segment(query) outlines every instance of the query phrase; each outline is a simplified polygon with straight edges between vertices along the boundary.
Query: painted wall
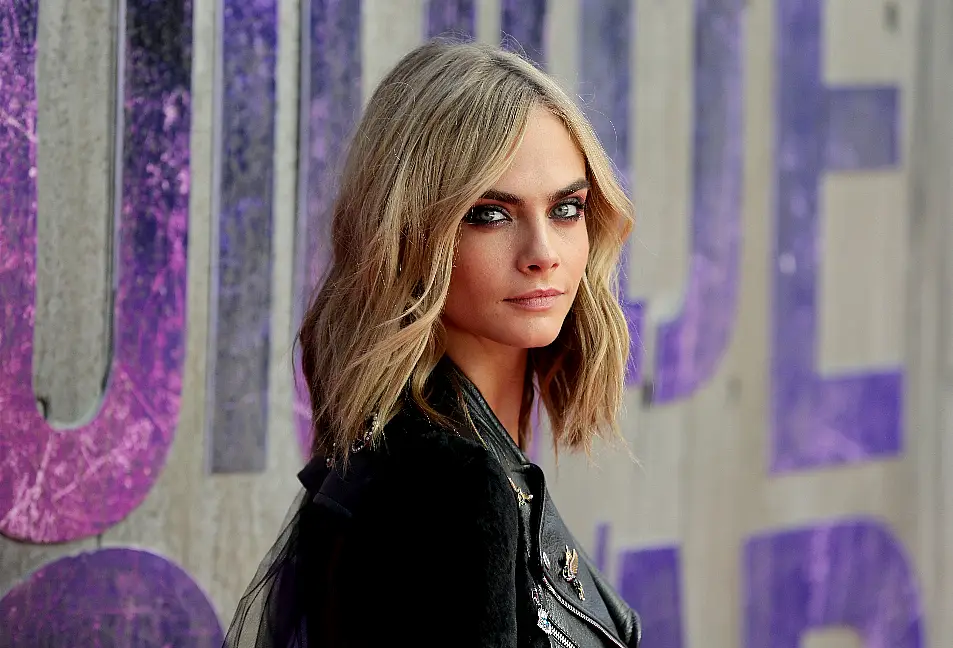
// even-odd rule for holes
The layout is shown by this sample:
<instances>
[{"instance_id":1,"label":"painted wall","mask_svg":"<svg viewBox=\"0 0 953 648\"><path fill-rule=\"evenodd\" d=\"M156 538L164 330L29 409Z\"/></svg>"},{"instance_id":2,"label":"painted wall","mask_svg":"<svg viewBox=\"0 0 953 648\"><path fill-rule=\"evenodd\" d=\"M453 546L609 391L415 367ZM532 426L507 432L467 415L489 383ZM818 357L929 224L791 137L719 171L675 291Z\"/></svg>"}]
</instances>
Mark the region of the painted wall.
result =
<instances>
[{"instance_id":1,"label":"painted wall","mask_svg":"<svg viewBox=\"0 0 953 648\"><path fill-rule=\"evenodd\" d=\"M639 223L627 251L624 308L635 336L623 432L639 463L617 446L598 445L592 461L562 454L557 465L541 433L534 454L546 467L557 502L581 541L646 621L645 648L705 646L759 648L940 647L953 640L953 489L953 221L951 214L953 7L943 0L240 0L127 0L121 8L93 0L0 0L0 646L133 645L214 646L295 493L308 407L293 385L291 342L304 298L326 257L325 218L344 137L376 83L400 56L430 35L451 31L522 49L579 97L636 200Z\"/></svg>"}]
</instances>

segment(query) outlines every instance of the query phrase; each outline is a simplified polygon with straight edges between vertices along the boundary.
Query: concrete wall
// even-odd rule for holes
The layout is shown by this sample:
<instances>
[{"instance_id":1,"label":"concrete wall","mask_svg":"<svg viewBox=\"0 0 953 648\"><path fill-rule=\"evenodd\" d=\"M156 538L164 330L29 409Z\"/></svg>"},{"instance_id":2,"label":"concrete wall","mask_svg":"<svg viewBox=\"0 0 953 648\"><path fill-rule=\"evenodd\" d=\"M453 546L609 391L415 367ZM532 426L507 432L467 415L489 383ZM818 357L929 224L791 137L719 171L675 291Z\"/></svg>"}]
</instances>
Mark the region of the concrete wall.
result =
<instances>
[{"instance_id":1,"label":"concrete wall","mask_svg":"<svg viewBox=\"0 0 953 648\"><path fill-rule=\"evenodd\" d=\"M641 315L640 376L631 383L622 430L640 465L612 446L598 445L592 462L562 454L557 467L541 433L535 455L546 467L558 504L583 544L646 619L646 647L701 645L758 648L939 647L953 644L953 515L953 221L951 214L953 7L942 0L739 0L657 1L197 0L162 3L41 0L0 2L3 133L0 147L0 513L0 645L74 645L79 637L139 637L144 642L211 646L280 524L296 488L301 404L292 385L291 342L310 271L322 261L322 214L342 137L373 87L399 57L430 34L452 28L497 44L504 32L580 97L635 196L639 221L628 251L626 312Z\"/></svg>"}]
</instances>

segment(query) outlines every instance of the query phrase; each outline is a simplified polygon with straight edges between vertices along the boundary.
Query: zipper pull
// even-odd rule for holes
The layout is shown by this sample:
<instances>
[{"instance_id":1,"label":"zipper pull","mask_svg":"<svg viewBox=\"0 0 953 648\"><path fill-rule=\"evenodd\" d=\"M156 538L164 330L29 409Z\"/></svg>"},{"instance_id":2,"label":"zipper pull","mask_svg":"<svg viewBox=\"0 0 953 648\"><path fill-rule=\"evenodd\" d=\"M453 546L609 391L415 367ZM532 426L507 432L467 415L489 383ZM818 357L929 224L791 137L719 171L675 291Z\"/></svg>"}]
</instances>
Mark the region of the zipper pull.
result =
<instances>
[{"instance_id":1,"label":"zipper pull","mask_svg":"<svg viewBox=\"0 0 953 648\"><path fill-rule=\"evenodd\" d=\"M548 614L545 609L539 607L538 612L537 626L547 635L551 635L553 631L551 623L548 618Z\"/></svg>"},{"instance_id":2,"label":"zipper pull","mask_svg":"<svg viewBox=\"0 0 953 648\"><path fill-rule=\"evenodd\" d=\"M545 634L550 635L553 631L552 625L548 617L548 613L543 606L541 600L538 586L533 583L532 592L533 600L537 608L537 625Z\"/></svg>"}]
</instances>

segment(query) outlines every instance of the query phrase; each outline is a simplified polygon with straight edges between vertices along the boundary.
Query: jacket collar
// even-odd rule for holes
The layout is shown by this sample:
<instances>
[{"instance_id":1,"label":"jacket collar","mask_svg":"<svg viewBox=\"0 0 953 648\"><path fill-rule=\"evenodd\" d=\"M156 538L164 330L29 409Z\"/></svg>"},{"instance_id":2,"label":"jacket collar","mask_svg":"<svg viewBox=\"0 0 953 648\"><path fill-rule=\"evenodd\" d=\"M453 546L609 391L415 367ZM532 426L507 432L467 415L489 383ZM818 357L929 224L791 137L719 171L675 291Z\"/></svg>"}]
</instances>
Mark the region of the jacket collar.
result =
<instances>
[{"instance_id":1,"label":"jacket collar","mask_svg":"<svg viewBox=\"0 0 953 648\"><path fill-rule=\"evenodd\" d=\"M468 436L476 435L478 440L506 467L512 469L526 466L531 463L525 454L514 441L476 386L450 358L445 355L434 370L433 392L434 406L470 433Z\"/></svg>"},{"instance_id":2,"label":"jacket collar","mask_svg":"<svg viewBox=\"0 0 953 648\"><path fill-rule=\"evenodd\" d=\"M518 506L526 533L526 549L533 568L542 572L545 568L552 591L558 593L563 605L590 619L602 635L616 637L607 628L618 626L607 606L606 598L615 596L613 606L621 620L628 609L603 583L597 571L590 569L588 560L583 551L583 560L587 561L579 576L583 591L591 594L582 601L573 586L563 575L558 561L562 551L568 552L576 544L571 533L564 523L546 489L545 477L539 467L531 463L503 426L477 388L452 361L445 357L434 372L439 371L438 380L434 381L434 393L438 393L438 382L444 391L443 398L455 405L454 414L447 414L465 430L475 431L488 451L496 457L504 467L515 490L530 494L529 506ZM573 621L577 629L585 626L581 622ZM467 412L473 425L460 421L466 421ZM621 645L618 639L613 639L612 645ZM460 399L452 397L455 388Z\"/></svg>"}]
</instances>

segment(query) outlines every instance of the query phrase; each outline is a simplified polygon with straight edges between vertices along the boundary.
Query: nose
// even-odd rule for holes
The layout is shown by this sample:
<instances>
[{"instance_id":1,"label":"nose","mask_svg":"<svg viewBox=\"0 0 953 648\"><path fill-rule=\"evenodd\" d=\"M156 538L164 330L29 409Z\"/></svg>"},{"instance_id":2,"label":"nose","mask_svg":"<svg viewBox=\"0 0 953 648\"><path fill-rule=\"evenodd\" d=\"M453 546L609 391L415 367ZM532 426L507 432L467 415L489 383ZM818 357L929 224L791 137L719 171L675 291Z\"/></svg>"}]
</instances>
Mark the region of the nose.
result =
<instances>
[{"instance_id":1,"label":"nose","mask_svg":"<svg viewBox=\"0 0 953 648\"><path fill-rule=\"evenodd\" d=\"M534 219L526 226L518 262L521 272L533 274L546 273L559 266L559 257L552 239L553 235L548 226L548 218Z\"/></svg>"}]
</instances>

